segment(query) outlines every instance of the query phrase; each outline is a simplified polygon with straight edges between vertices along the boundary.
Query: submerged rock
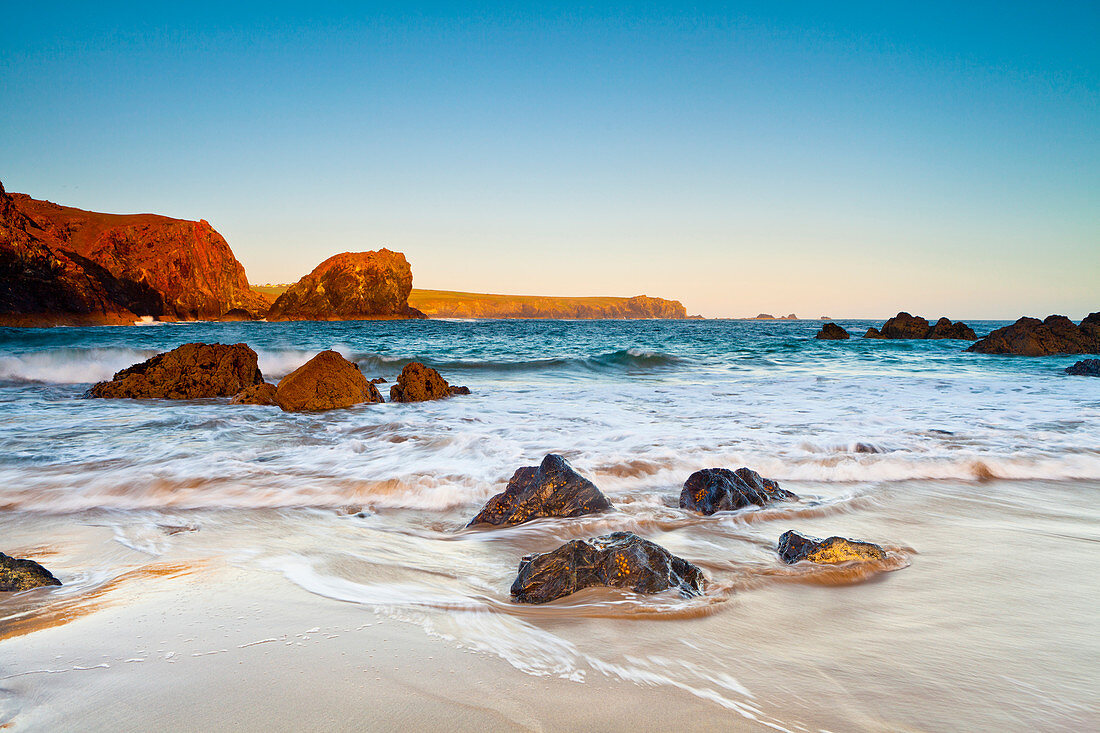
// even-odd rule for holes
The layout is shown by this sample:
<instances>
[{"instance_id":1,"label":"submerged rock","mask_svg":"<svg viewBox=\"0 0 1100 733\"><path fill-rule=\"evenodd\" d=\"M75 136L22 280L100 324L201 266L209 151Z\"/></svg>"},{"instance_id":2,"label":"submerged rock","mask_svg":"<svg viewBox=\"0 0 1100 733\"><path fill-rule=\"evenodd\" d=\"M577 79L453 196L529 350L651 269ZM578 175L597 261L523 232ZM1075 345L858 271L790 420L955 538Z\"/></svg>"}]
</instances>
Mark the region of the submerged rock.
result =
<instances>
[{"instance_id":1,"label":"submerged rock","mask_svg":"<svg viewBox=\"0 0 1100 733\"><path fill-rule=\"evenodd\" d=\"M275 385L265 382L260 384L250 386L238 393L231 399L230 404L252 405L273 406L277 406L276 396L277 388Z\"/></svg>"},{"instance_id":2,"label":"submerged rock","mask_svg":"<svg viewBox=\"0 0 1100 733\"><path fill-rule=\"evenodd\" d=\"M35 561L10 557L4 553L0 553L0 592L21 591L43 586L59 586L63 584L46 569Z\"/></svg>"},{"instance_id":3,"label":"submerged rock","mask_svg":"<svg viewBox=\"0 0 1100 733\"><path fill-rule=\"evenodd\" d=\"M815 336L816 339L829 340L839 340L850 339L850 334L836 323L830 322L823 325L819 332Z\"/></svg>"},{"instance_id":4,"label":"submerged rock","mask_svg":"<svg viewBox=\"0 0 1100 733\"><path fill-rule=\"evenodd\" d=\"M657 593L676 587L685 598L703 594L706 582L704 574L697 566L672 554L662 547L629 532L616 532L611 534L585 540L573 540L550 552L525 556L521 561L518 573L510 591L517 602L537 604L549 602L588 587L601 586L625 589L638 593Z\"/></svg>"},{"instance_id":5,"label":"submerged rock","mask_svg":"<svg viewBox=\"0 0 1100 733\"><path fill-rule=\"evenodd\" d=\"M849 562L861 562L886 559L886 552L876 544L834 536L824 539L806 536L790 529L779 538L777 550L784 563L791 564L804 560L819 564L837 564Z\"/></svg>"},{"instance_id":6,"label":"submerged rock","mask_svg":"<svg viewBox=\"0 0 1100 733\"><path fill-rule=\"evenodd\" d=\"M390 402L414 402L440 399L457 394L470 394L468 388L462 387L451 387L436 370L418 362L411 362L404 367L395 384L390 389Z\"/></svg>"},{"instance_id":7,"label":"submerged rock","mask_svg":"<svg viewBox=\"0 0 1100 733\"><path fill-rule=\"evenodd\" d=\"M756 471L743 467L734 471L723 468L702 469L691 474L685 482L678 506L708 515L721 511L728 511L751 505L765 506L776 501L798 501L797 495L780 488L777 482L761 477Z\"/></svg>"},{"instance_id":8,"label":"submerged rock","mask_svg":"<svg viewBox=\"0 0 1100 733\"><path fill-rule=\"evenodd\" d=\"M972 329L963 322L952 322L949 318L942 317L933 325L923 318L911 315L907 312L899 312L897 315L887 320L880 329L870 328L863 338L890 339L953 339L974 340L976 336Z\"/></svg>"},{"instance_id":9,"label":"submerged rock","mask_svg":"<svg viewBox=\"0 0 1100 733\"><path fill-rule=\"evenodd\" d=\"M969 347L967 351L990 354L1006 354L1030 356L1042 356L1058 354L1083 354L1100 353L1100 313L1092 313L1078 325L1062 315L1052 315L1041 321L1035 318L1023 317L1011 325L995 330Z\"/></svg>"},{"instance_id":10,"label":"submerged rock","mask_svg":"<svg viewBox=\"0 0 1100 733\"><path fill-rule=\"evenodd\" d=\"M1100 377L1100 359L1085 359L1077 362L1064 370L1069 375L1089 376Z\"/></svg>"},{"instance_id":11,"label":"submerged rock","mask_svg":"<svg viewBox=\"0 0 1100 733\"><path fill-rule=\"evenodd\" d=\"M606 511L614 507L593 483L576 472L562 456L548 453L538 467L526 466L516 470L503 492L493 496L467 526L481 524L514 525L540 518L553 517L576 517Z\"/></svg>"},{"instance_id":12,"label":"submerged rock","mask_svg":"<svg viewBox=\"0 0 1100 733\"><path fill-rule=\"evenodd\" d=\"M384 401L376 387L367 381L356 364L349 361L335 351L328 350L319 353L305 364L289 374L280 381L275 391L275 402L285 411L313 411L343 408L362 403L380 403Z\"/></svg>"},{"instance_id":13,"label":"submerged rock","mask_svg":"<svg viewBox=\"0 0 1100 733\"><path fill-rule=\"evenodd\" d=\"M242 342L234 345L195 343L188 343L116 373L111 381L97 383L85 396L101 398L145 398L190 399L233 396L250 386L264 383L262 374L258 366L256 353Z\"/></svg>"}]
</instances>

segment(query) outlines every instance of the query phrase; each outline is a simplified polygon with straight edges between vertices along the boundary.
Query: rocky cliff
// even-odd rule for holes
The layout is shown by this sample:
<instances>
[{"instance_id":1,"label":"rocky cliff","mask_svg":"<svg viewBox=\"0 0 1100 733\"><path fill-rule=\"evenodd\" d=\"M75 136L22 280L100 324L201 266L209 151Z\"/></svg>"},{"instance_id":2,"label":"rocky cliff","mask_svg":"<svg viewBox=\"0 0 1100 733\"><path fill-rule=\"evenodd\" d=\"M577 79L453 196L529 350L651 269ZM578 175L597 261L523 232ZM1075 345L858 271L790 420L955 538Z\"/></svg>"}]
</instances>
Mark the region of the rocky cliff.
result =
<instances>
[{"instance_id":1,"label":"rocky cliff","mask_svg":"<svg viewBox=\"0 0 1100 733\"><path fill-rule=\"evenodd\" d=\"M424 318L424 314L409 305L408 300L412 284L412 269L403 254L383 249L376 251L353 253L347 252L330 257L278 297L268 313L268 320L345 320L399 318Z\"/></svg>"},{"instance_id":2,"label":"rocky cliff","mask_svg":"<svg viewBox=\"0 0 1100 733\"><path fill-rule=\"evenodd\" d=\"M413 290L409 300L410 304L430 317L477 318L609 319L645 319L649 318L682 319L688 317L684 306L678 301L650 297L643 295L632 297L564 297L481 294L449 291Z\"/></svg>"},{"instance_id":3,"label":"rocky cliff","mask_svg":"<svg viewBox=\"0 0 1100 733\"><path fill-rule=\"evenodd\" d=\"M167 319L202 319L218 317L235 308L262 314L268 305L251 291L243 268L223 238L204 221L186 221L150 214L120 215L96 213L36 200L22 194L7 194L0 183L0 323L5 325L104 324L132 323L137 317L149 315Z\"/></svg>"}]
</instances>

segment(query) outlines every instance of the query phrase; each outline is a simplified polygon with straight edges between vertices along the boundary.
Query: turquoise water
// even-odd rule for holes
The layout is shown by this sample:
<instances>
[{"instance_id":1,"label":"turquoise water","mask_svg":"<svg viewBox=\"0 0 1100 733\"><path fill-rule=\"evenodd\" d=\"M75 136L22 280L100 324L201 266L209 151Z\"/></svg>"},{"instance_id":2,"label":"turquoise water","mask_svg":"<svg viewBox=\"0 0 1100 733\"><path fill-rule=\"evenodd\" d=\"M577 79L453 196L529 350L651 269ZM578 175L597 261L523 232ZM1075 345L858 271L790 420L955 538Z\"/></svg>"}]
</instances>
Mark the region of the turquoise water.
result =
<instances>
[{"instance_id":1,"label":"turquoise water","mask_svg":"<svg viewBox=\"0 0 1100 733\"><path fill-rule=\"evenodd\" d=\"M66 585L0 601L0 723L14 719L17 731L76 726L65 711L87 695L83 686L34 675L41 669L96 669L96 690L124 689L137 673L171 698L174 659L226 650L210 631L223 621L213 612L155 648L110 632L96 649L55 628L5 640L6 630L33 618L117 618L100 609L100 596L139 618L150 582L137 574L164 565L189 568L207 584L229 567L225 597L248 599L252 582L314 598L298 629L319 628L338 603L423 630L426 650L440 644L493 658L511 671L504 683L552 729L576 728L567 708L547 707L532 679L557 678L584 685L599 679L638 688L641 695L687 694L695 721L728 714L731 726L775 730L1081 730L1097 727L1100 639L1096 632L1096 548L1100 546L1100 380L1063 374L1075 357L1025 358L969 354L958 341L813 340L820 322L623 321L393 322L170 324L121 328L0 330L0 550L42 558ZM178 402L81 399L89 385L155 353L192 341L244 342L257 351L264 376L274 382L322 349L334 348L357 362L367 376L393 379L410 359L428 363L473 394L432 403L367 405L319 414L289 414L272 407L230 406L227 399ZM704 597L646 596L592 589L537 609L513 603L507 594L520 557L581 537L622 530L638 532L702 567L710 583ZM576 520L545 520L499 531L467 530L463 526L519 466L537 464L547 452L560 452L607 494L617 511ZM713 466L749 466L802 497L798 503L701 517L678 508L679 489L691 471ZM773 547L787 529L877 541L891 553L887 573L782 565ZM187 593L185 582L165 579L158 598ZM71 639L60 653L36 637ZM878 323L843 321L854 335ZM975 322L979 335L1004 323ZM150 728L150 718L137 716L128 725Z\"/></svg>"}]
</instances>

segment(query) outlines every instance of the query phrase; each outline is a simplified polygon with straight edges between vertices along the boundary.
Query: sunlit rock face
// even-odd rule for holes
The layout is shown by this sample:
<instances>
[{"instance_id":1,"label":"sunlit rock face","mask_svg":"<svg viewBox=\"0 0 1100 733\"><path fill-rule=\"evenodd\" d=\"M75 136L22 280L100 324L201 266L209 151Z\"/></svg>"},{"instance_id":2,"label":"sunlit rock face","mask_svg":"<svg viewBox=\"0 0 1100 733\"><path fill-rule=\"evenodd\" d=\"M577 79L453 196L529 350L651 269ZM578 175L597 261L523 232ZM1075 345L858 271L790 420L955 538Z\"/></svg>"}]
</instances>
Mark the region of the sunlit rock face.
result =
<instances>
[{"instance_id":1,"label":"sunlit rock face","mask_svg":"<svg viewBox=\"0 0 1100 733\"><path fill-rule=\"evenodd\" d=\"M397 383L390 388L390 401L395 402L419 402L440 399L456 395L467 395L471 393L467 387L452 386L440 375L438 371L418 362L411 362L404 367L397 379Z\"/></svg>"},{"instance_id":2,"label":"sunlit rock face","mask_svg":"<svg viewBox=\"0 0 1100 733\"><path fill-rule=\"evenodd\" d=\"M550 552L525 556L521 561L518 573L510 592L517 602L537 604L549 602L591 586L603 586L650 594L676 588L685 598L703 594L706 583L704 574L698 567L658 545L629 532L617 532L590 539L573 540Z\"/></svg>"},{"instance_id":3,"label":"sunlit rock face","mask_svg":"<svg viewBox=\"0 0 1100 733\"><path fill-rule=\"evenodd\" d=\"M735 471L723 468L702 469L691 474L684 484L679 501L679 507L708 515L721 511L729 511L753 505L763 506L782 501L798 501L798 496L779 487L776 481L764 478L750 469L743 467Z\"/></svg>"},{"instance_id":4,"label":"sunlit rock face","mask_svg":"<svg viewBox=\"0 0 1100 733\"><path fill-rule=\"evenodd\" d=\"M852 562L862 562L886 559L886 551L881 547L872 543L835 536L823 539L803 535L790 529L779 538L777 550L784 563L791 564L804 560L819 564L838 564Z\"/></svg>"},{"instance_id":5,"label":"sunlit rock face","mask_svg":"<svg viewBox=\"0 0 1100 733\"><path fill-rule=\"evenodd\" d=\"M231 345L219 344L189 343L118 372L111 381L97 383L88 391L87 396L99 398L178 399L192 399L233 396L247 387L264 383L256 352L243 343Z\"/></svg>"},{"instance_id":6,"label":"sunlit rock face","mask_svg":"<svg viewBox=\"0 0 1100 733\"><path fill-rule=\"evenodd\" d=\"M44 586L58 586L63 585L55 576L38 563L28 559L14 558L0 552L0 592L6 592L21 591Z\"/></svg>"},{"instance_id":7,"label":"sunlit rock face","mask_svg":"<svg viewBox=\"0 0 1100 733\"><path fill-rule=\"evenodd\" d=\"M408 300L412 285L411 267L402 253L382 249L377 251L338 254L327 259L278 297L268 313L268 320L351 320L385 318L424 318L424 314L408 305Z\"/></svg>"},{"instance_id":8,"label":"sunlit rock face","mask_svg":"<svg viewBox=\"0 0 1100 733\"><path fill-rule=\"evenodd\" d=\"M576 472L562 456L549 453L538 467L528 466L517 469L503 492L492 497L481 511L469 524L514 525L544 517L576 517L610 510L614 507L593 483Z\"/></svg>"},{"instance_id":9,"label":"sunlit rock face","mask_svg":"<svg viewBox=\"0 0 1100 733\"><path fill-rule=\"evenodd\" d=\"M303 365L280 380L274 395L275 402L285 411L293 412L326 410L344 408L363 403L382 403L383 399L376 386L365 379L358 366L335 351L328 350L319 353Z\"/></svg>"}]
</instances>

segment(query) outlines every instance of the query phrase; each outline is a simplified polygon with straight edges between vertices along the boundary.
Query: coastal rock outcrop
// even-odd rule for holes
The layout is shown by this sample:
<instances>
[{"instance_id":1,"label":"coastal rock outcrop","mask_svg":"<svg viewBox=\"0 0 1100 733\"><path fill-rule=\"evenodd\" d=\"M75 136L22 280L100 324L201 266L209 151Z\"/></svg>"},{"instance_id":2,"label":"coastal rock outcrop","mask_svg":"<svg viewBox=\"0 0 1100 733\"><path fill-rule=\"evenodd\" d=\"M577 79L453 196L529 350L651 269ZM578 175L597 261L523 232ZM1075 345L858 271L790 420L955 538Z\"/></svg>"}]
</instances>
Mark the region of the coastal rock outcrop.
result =
<instances>
[{"instance_id":1,"label":"coastal rock outcrop","mask_svg":"<svg viewBox=\"0 0 1100 733\"><path fill-rule=\"evenodd\" d=\"M687 319L686 308L678 301L641 295L632 297L562 297L489 294L413 289L409 299L409 304L432 318L475 318L540 319Z\"/></svg>"},{"instance_id":2,"label":"coastal rock outcrop","mask_svg":"<svg viewBox=\"0 0 1100 733\"><path fill-rule=\"evenodd\" d=\"M132 323L136 316L147 315L185 320L218 318L236 308L253 314L266 312L266 302L251 292L243 266L236 259L225 240L205 221L187 221L151 214L116 215L85 211L31 198L22 194L0 195L0 220L0 249L18 250L24 262L40 261L44 247L61 268L23 267L10 287L22 293L21 314L47 316L60 323L75 322ZM13 228L20 231L13 239L10 233Z\"/></svg>"},{"instance_id":3,"label":"coastal rock outcrop","mask_svg":"<svg viewBox=\"0 0 1100 733\"><path fill-rule=\"evenodd\" d=\"M1077 362L1069 367L1065 368L1065 373L1071 375L1100 377L1100 359L1086 359Z\"/></svg>"},{"instance_id":4,"label":"coastal rock outcrop","mask_svg":"<svg viewBox=\"0 0 1100 733\"><path fill-rule=\"evenodd\" d=\"M779 537L777 550L782 560L789 565L804 560L819 564L837 564L849 562L861 562L886 559L886 553L881 546L871 543L834 536L823 539L807 536L791 529Z\"/></svg>"},{"instance_id":5,"label":"coastal rock outcrop","mask_svg":"<svg viewBox=\"0 0 1100 733\"><path fill-rule=\"evenodd\" d=\"M405 366L397 379L397 383L390 387L390 402L416 402L440 399L454 395L470 394L469 388L449 385L437 371L418 362L411 362Z\"/></svg>"},{"instance_id":6,"label":"coastal rock outcrop","mask_svg":"<svg viewBox=\"0 0 1100 733\"><path fill-rule=\"evenodd\" d=\"M679 507L709 515L721 511L729 511L752 505L765 506L778 501L798 501L798 496L781 488L774 480L764 478L750 468L742 467L735 471L723 468L702 469L691 474L685 482L679 500Z\"/></svg>"},{"instance_id":7,"label":"coastal rock outcrop","mask_svg":"<svg viewBox=\"0 0 1100 733\"><path fill-rule=\"evenodd\" d=\"M14 558L0 552L0 592L22 591L44 586L58 586L63 585L53 574L37 562L27 559Z\"/></svg>"},{"instance_id":8,"label":"coastal rock outcrop","mask_svg":"<svg viewBox=\"0 0 1100 733\"><path fill-rule=\"evenodd\" d=\"M283 410L293 412L326 410L344 408L363 403L380 403L384 401L376 386L366 380L358 366L335 351L327 350L319 353L306 363L286 376L278 383L275 394L275 401Z\"/></svg>"},{"instance_id":9,"label":"coastal rock outcrop","mask_svg":"<svg viewBox=\"0 0 1100 733\"><path fill-rule=\"evenodd\" d=\"M387 249L356 253L346 252L328 258L278 297L267 314L268 321L300 320L358 320L396 318L425 318L424 314L408 305L408 300L412 285L412 270L404 255Z\"/></svg>"},{"instance_id":10,"label":"coastal rock outcrop","mask_svg":"<svg viewBox=\"0 0 1100 733\"><path fill-rule=\"evenodd\" d=\"M629 532L616 532L608 535L587 539L573 540L550 552L525 556L521 561L517 576L509 591L513 599L522 603L541 604L569 595L587 587L600 586L624 589L638 593L653 594L676 587L685 598L702 595L706 584L705 576L699 568L686 560L670 553L665 548Z\"/></svg>"},{"instance_id":11,"label":"coastal rock outcrop","mask_svg":"<svg viewBox=\"0 0 1100 733\"><path fill-rule=\"evenodd\" d=\"M258 384L250 385L237 394L230 400L230 404L272 406L277 406L276 396L277 386L270 383L265 382Z\"/></svg>"},{"instance_id":12,"label":"coastal rock outcrop","mask_svg":"<svg viewBox=\"0 0 1100 733\"><path fill-rule=\"evenodd\" d=\"M880 329L870 327L863 338L886 339L951 339L974 340L976 336L972 329L963 322L953 322L943 316L933 325L923 318L912 315L906 312L899 312L897 315L887 320Z\"/></svg>"},{"instance_id":13,"label":"coastal rock outcrop","mask_svg":"<svg viewBox=\"0 0 1100 733\"><path fill-rule=\"evenodd\" d=\"M88 391L87 396L101 398L137 398L190 399L233 396L250 386L264 383L257 361L257 354L245 344L226 345L222 344L188 343L116 373L111 381L97 383Z\"/></svg>"},{"instance_id":14,"label":"coastal rock outcrop","mask_svg":"<svg viewBox=\"0 0 1100 733\"><path fill-rule=\"evenodd\" d=\"M1042 321L1035 318L1023 317L1012 324L995 330L969 347L966 351L990 354L1005 354L1029 356L1043 356L1059 354L1087 354L1100 353L1100 312L1090 314L1078 325L1063 315L1051 315Z\"/></svg>"},{"instance_id":15,"label":"coastal rock outcrop","mask_svg":"<svg viewBox=\"0 0 1100 733\"><path fill-rule=\"evenodd\" d=\"M517 469L509 481L505 491L493 496L467 526L485 524L510 526L545 517L576 517L610 510L614 507L593 483L576 472L565 458L557 454L548 454L538 467L527 466Z\"/></svg>"},{"instance_id":16,"label":"coastal rock outcrop","mask_svg":"<svg viewBox=\"0 0 1100 733\"><path fill-rule=\"evenodd\" d=\"M829 340L839 340L850 339L850 334L836 323L830 322L823 325L819 332L815 336L816 339Z\"/></svg>"}]
</instances>

